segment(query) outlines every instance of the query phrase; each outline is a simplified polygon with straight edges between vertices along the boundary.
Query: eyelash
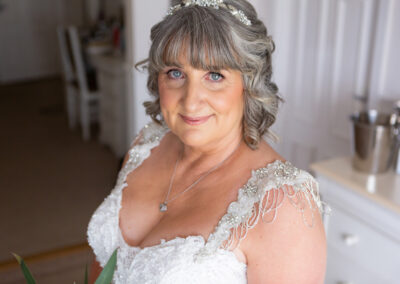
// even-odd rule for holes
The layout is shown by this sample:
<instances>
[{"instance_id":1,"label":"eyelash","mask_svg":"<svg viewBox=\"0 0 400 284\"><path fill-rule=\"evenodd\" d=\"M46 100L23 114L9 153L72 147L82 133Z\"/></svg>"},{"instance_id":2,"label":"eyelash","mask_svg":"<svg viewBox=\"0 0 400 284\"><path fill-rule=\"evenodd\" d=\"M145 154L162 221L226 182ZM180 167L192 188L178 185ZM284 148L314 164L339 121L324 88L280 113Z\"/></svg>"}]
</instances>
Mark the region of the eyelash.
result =
<instances>
[{"instance_id":1,"label":"eyelash","mask_svg":"<svg viewBox=\"0 0 400 284\"><path fill-rule=\"evenodd\" d=\"M165 72L165 74L173 80L181 79L179 78L174 78L170 76L171 73L175 71L178 71L182 73L184 73L177 69L171 69ZM216 80L212 80L210 81L217 82L218 82L225 78L222 74L217 72L212 72L212 71L208 73L208 76L215 74L216 74L220 76L220 80L214 81Z\"/></svg>"},{"instance_id":2,"label":"eyelash","mask_svg":"<svg viewBox=\"0 0 400 284\"><path fill-rule=\"evenodd\" d=\"M211 75L216 74L220 76L220 80L214 81L216 82L218 82L224 79L225 78L221 73L215 72L210 72L209 75ZM213 81L215 80L211 80Z\"/></svg>"},{"instance_id":3,"label":"eyelash","mask_svg":"<svg viewBox=\"0 0 400 284\"><path fill-rule=\"evenodd\" d=\"M170 76L171 73L175 71L178 71L182 73L180 70L176 69L171 69L165 72L165 73L169 78L174 79L180 79L178 78L174 78Z\"/></svg>"}]
</instances>

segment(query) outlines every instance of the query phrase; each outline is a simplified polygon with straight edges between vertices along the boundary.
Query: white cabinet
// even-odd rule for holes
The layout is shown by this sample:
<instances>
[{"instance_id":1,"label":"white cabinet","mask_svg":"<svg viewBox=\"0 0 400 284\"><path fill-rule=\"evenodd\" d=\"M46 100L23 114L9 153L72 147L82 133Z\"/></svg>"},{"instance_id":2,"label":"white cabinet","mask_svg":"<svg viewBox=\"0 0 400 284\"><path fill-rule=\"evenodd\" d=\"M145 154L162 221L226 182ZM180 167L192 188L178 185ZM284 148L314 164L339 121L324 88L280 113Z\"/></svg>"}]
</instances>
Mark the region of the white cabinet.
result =
<instances>
[{"instance_id":1,"label":"white cabinet","mask_svg":"<svg viewBox=\"0 0 400 284\"><path fill-rule=\"evenodd\" d=\"M98 80L100 97L99 104L100 142L104 144L109 145L117 157L123 157L127 150L127 132L126 128L127 122L126 106L127 102L127 90L126 92L127 80L126 82L128 68L122 57L109 55L91 55L90 57L92 64L96 67Z\"/></svg>"},{"instance_id":2,"label":"white cabinet","mask_svg":"<svg viewBox=\"0 0 400 284\"><path fill-rule=\"evenodd\" d=\"M320 187L321 198L329 204L332 210L325 222L328 246L328 259L326 279L325 284L351 283L356 284L400 284L400 177L392 172L379 175L367 175L353 170L350 158L340 158L313 164L311 168L315 171Z\"/></svg>"}]
</instances>

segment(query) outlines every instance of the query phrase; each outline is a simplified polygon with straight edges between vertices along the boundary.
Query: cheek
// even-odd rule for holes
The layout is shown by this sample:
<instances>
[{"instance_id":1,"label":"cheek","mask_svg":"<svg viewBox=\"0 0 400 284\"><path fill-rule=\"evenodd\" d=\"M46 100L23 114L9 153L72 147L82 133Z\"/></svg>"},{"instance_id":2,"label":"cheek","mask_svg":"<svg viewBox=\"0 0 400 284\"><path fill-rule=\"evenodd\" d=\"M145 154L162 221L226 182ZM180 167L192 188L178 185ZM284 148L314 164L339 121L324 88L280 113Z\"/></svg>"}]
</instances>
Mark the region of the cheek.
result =
<instances>
[{"instance_id":1,"label":"cheek","mask_svg":"<svg viewBox=\"0 0 400 284\"><path fill-rule=\"evenodd\" d=\"M170 106L174 104L174 97L172 93L163 83L159 81L158 89L160 102L160 106L162 111L163 111L167 110Z\"/></svg>"},{"instance_id":2,"label":"cheek","mask_svg":"<svg viewBox=\"0 0 400 284\"><path fill-rule=\"evenodd\" d=\"M236 87L231 88L219 96L214 101L215 108L216 108L222 113L232 114L233 113L236 115L240 115L243 113L244 105L243 88L240 86Z\"/></svg>"},{"instance_id":3,"label":"cheek","mask_svg":"<svg viewBox=\"0 0 400 284\"><path fill-rule=\"evenodd\" d=\"M232 101L233 103L236 107L237 113L238 111L240 115L243 115L244 109L244 88L241 76L237 79L240 83L236 84L235 85L232 91Z\"/></svg>"},{"instance_id":4,"label":"cheek","mask_svg":"<svg viewBox=\"0 0 400 284\"><path fill-rule=\"evenodd\" d=\"M160 101L160 106L162 111L171 111L176 109L177 102L176 97L172 92L161 92L159 93Z\"/></svg>"}]
</instances>

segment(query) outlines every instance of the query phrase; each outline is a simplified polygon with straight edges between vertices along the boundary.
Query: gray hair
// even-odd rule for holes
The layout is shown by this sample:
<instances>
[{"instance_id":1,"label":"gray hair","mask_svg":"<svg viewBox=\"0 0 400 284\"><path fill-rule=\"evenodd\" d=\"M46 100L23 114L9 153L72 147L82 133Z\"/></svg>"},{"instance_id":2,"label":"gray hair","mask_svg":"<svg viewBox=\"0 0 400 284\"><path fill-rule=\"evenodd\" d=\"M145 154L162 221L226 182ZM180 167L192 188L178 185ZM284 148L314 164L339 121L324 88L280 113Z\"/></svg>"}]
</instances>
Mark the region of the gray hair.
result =
<instances>
[{"instance_id":1,"label":"gray hair","mask_svg":"<svg viewBox=\"0 0 400 284\"><path fill-rule=\"evenodd\" d=\"M244 12L251 22L251 26L244 25L226 9L215 9L211 7L190 6L179 10L152 27L151 34L152 43L148 59L138 63L135 67L142 66L148 69L149 74L147 86L151 94L155 97L154 101L144 103L147 113L154 121L161 123L162 119L158 89L158 76L160 71L168 66L180 66L179 58L182 54L186 54L186 58L194 68L213 71L225 69L232 69L239 70L242 74L244 85L244 100L243 134L244 140L249 147L256 149L260 140L264 135L276 140L276 137L269 129L276 119L280 98L276 84L271 81L272 72L271 55L275 48L274 44L264 24L258 18L255 9L247 0L225 0L224 2L231 5Z\"/></svg>"}]
</instances>

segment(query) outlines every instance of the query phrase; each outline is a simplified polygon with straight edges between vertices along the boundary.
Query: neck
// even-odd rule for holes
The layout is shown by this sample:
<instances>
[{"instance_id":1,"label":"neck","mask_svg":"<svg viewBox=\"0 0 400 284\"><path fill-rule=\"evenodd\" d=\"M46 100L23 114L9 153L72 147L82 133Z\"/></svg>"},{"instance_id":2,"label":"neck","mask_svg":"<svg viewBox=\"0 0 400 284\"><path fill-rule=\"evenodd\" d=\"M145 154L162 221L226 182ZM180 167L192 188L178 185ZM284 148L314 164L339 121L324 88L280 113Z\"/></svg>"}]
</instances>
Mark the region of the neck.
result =
<instances>
[{"instance_id":1,"label":"neck","mask_svg":"<svg viewBox=\"0 0 400 284\"><path fill-rule=\"evenodd\" d=\"M234 156L240 146L243 141L241 131L240 132L232 134L221 139L217 142L211 143L213 145L205 145L200 147L195 147L188 145L182 144L181 154L181 158L180 162L181 166L188 167L193 169L197 169L201 172L205 171L221 162L223 160L232 158L231 155Z\"/></svg>"}]
</instances>

